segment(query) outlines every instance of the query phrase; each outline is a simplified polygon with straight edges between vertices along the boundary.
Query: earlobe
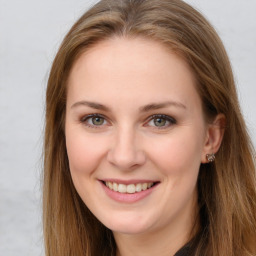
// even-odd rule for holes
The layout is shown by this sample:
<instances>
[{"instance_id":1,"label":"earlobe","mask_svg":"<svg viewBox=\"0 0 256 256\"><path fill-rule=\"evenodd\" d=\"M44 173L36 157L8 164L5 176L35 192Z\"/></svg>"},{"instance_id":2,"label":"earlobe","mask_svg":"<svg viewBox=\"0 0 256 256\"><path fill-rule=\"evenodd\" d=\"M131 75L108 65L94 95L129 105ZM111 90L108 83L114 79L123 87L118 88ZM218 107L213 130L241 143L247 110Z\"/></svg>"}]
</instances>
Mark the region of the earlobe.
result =
<instances>
[{"instance_id":1,"label":"earlobe","mask_svg":"<svg viewBox=\"0 0 256 256\"><path fill-rule=\"evenodd\" d=\"M224 115L225 114L218 114L212 123L208 125L205 142L204 149L202 153L202 157L201 162L204 163L213 162L215 158L215 155L218 151L222 142L225 130L226 119Z\"/></svg>"}]
</instances>

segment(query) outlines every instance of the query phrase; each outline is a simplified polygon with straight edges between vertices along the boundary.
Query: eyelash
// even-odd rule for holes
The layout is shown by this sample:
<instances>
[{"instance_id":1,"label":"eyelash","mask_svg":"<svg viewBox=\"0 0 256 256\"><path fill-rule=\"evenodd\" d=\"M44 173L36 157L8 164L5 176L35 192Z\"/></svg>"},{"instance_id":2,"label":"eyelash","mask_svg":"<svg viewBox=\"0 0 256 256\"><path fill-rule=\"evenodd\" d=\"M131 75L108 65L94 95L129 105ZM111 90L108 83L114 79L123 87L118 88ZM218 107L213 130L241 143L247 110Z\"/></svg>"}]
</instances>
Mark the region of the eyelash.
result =
<instances>
[{"instance_id":1,"label":"eyelash","mask_svg":"<svg viewBox=\"0 0 256 256\"><path fill-rule=\"evenodd\" d=\"M176 120L172 117L167 115L161 114L155 114L157 115L153 115L149 117L146 123L146 124L150 124L148 123L157 119L162 119L170 123L168 125L160 126L161 127L153 126L153 127L157 129L165 129L171 126L172 125L176 124ZM151 125L147 125L145 126L149 126Z\"/></svg>"},{"instance_id":2,"label":"eyelash","mask_svg":"<svg viewBox=\"0 0 256 256\"><path fill-rule=\"evenodd\" d=\"M150 116L147 120L145 126L150 126L157 129L165 129L177 123L175 119L174 118L167 115L161 114L157 114ZM101 128L104 124L100 125L90 124L89 121L90 119L95 118L99 118L103 119L103 122L107 122L107 121L106 117L100 114L89 114L91 115L87 115L82 118L81 119L81 123L85 124L87 127L97 129ZM149 125L150 122L155 120L157 119L162 119L165 121L169 122L169 124L167 125L157 127L156 125L154 126Z\"/></svg>"},{"instance_id":3,"label":"eyelash","mask_svg":"<svg viewBox=\"0 0 256 256\"><path fill-rule=\"evenodd\" d=\"M84 116L81 120L81 124L82 123L89 127L89 128L93 128L96 129L101 128L102 125L99 125L89 124L88 121L93 118L100 118L104 120L104 122L106 122L106 118L103 115L99 114L92 114Z\"/></svg>"}]
</instances>

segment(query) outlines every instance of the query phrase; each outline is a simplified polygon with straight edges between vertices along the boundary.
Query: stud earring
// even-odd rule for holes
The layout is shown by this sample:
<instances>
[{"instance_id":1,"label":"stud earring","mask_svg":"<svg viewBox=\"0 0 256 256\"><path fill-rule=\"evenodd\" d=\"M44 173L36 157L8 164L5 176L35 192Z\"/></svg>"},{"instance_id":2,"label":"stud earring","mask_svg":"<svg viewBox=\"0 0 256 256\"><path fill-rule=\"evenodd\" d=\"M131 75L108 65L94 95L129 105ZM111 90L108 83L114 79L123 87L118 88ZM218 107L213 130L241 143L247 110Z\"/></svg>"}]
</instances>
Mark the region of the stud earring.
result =
<instances>
[{"instance_id":1,"label":"stud earring","mask_svg":"<svg viewBox=\"0 0 256 256\"><path fill-rule=\"evenodd\" d=\"M212 154L206 154L206 159L207 157L208 162L213 162L215 160L215 156L212 152Z\"/></svg>"}]
</instances>

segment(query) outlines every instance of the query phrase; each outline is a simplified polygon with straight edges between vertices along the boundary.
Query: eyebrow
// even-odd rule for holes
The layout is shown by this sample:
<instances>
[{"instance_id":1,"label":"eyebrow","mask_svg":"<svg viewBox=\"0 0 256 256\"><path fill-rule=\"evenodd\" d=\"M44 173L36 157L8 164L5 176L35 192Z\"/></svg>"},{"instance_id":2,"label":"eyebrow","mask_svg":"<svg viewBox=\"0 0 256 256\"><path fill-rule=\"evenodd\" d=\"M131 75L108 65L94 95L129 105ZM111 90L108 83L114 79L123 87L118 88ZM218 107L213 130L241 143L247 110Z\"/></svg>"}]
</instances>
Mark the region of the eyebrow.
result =
<instances>
[{"instance_id":1,"label":"eyebrow","mask_svg":"<svg viewBox=\"0 0 256 256\"><path fill-rule=\"evenodd\" d=\"M174 101L169 101L165 102L157 103L152 103L144 106L140 108L140 111L143 112L147 112L153 110L155 110L168 107L170 106L174 106L174 107L186 109L186 106L180 102Z\"/></svg>"},{"instance_id":2,"label":"eyebrow","mask_svg":"<svg viewBox=\"0 0 256 256\"><path fill-rule=\"evenodd\" d=\"M155 110L168 107L170 106L174 106L174 107L186 109L186 106L180 102L174 101L169 101L165 102L155 103L148 104L139 108L140 112L147 112L153 110ZM99 103L87 101L80 101L75 103L70 107L73 108L80 106L86 106L95 109L99 110L106 111L110 112L110 108L106 106Z\"/></svg>"},{"instance_id":3,"label":"eyebrow","mask_svg":"<svg viewBox=\"0 0 256 256\"><path fill-rule=\"evenodd\" d=\"M70 107L72 108L80 106L87 106L94 109L106 111L110 111L111 110L107 107L99 103L92 102L88 101L80 101L75 103Z\"/></svg>"}]
</instances>

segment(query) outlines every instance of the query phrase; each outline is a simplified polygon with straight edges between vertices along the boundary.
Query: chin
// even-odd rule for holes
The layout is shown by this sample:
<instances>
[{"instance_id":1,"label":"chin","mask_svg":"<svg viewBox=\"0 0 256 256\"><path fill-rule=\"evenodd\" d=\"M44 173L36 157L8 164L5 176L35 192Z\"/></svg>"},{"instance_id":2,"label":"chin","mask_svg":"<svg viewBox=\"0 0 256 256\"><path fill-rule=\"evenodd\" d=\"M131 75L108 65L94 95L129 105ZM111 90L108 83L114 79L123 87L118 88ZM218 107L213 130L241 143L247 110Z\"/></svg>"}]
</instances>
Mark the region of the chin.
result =
<instances>
[{"instance_id":1,"label":"chin","mask_svg":"<svg viewBox=\"0 0 256 256\"><path fill-rule=\"evenodd\" d=\"M138 234L144 233L150 230L153 225L152 221L148 221L144 218L138 217L139 216L134 217L127 215L128 216L124 218L120 218L120 216L115 218L114 215L110 220L103 222L105 221L102 222L104 225L115 233L120 233L133 235Z\"/></svg>"},{"instance_id":2,"label":"chin","mask_svg":"<svg viewBox=\"0 0 256 256\"><path fill-rule=\"evenodd\" d=\"M146 227L142 227L135 224L137 223L133 223L133 225L129 225L115 226L109 228L111 229L113 233L119 233L129 235L134 235L141 234L147 232L148 229Z\"/></svg>"}]
</instances>

